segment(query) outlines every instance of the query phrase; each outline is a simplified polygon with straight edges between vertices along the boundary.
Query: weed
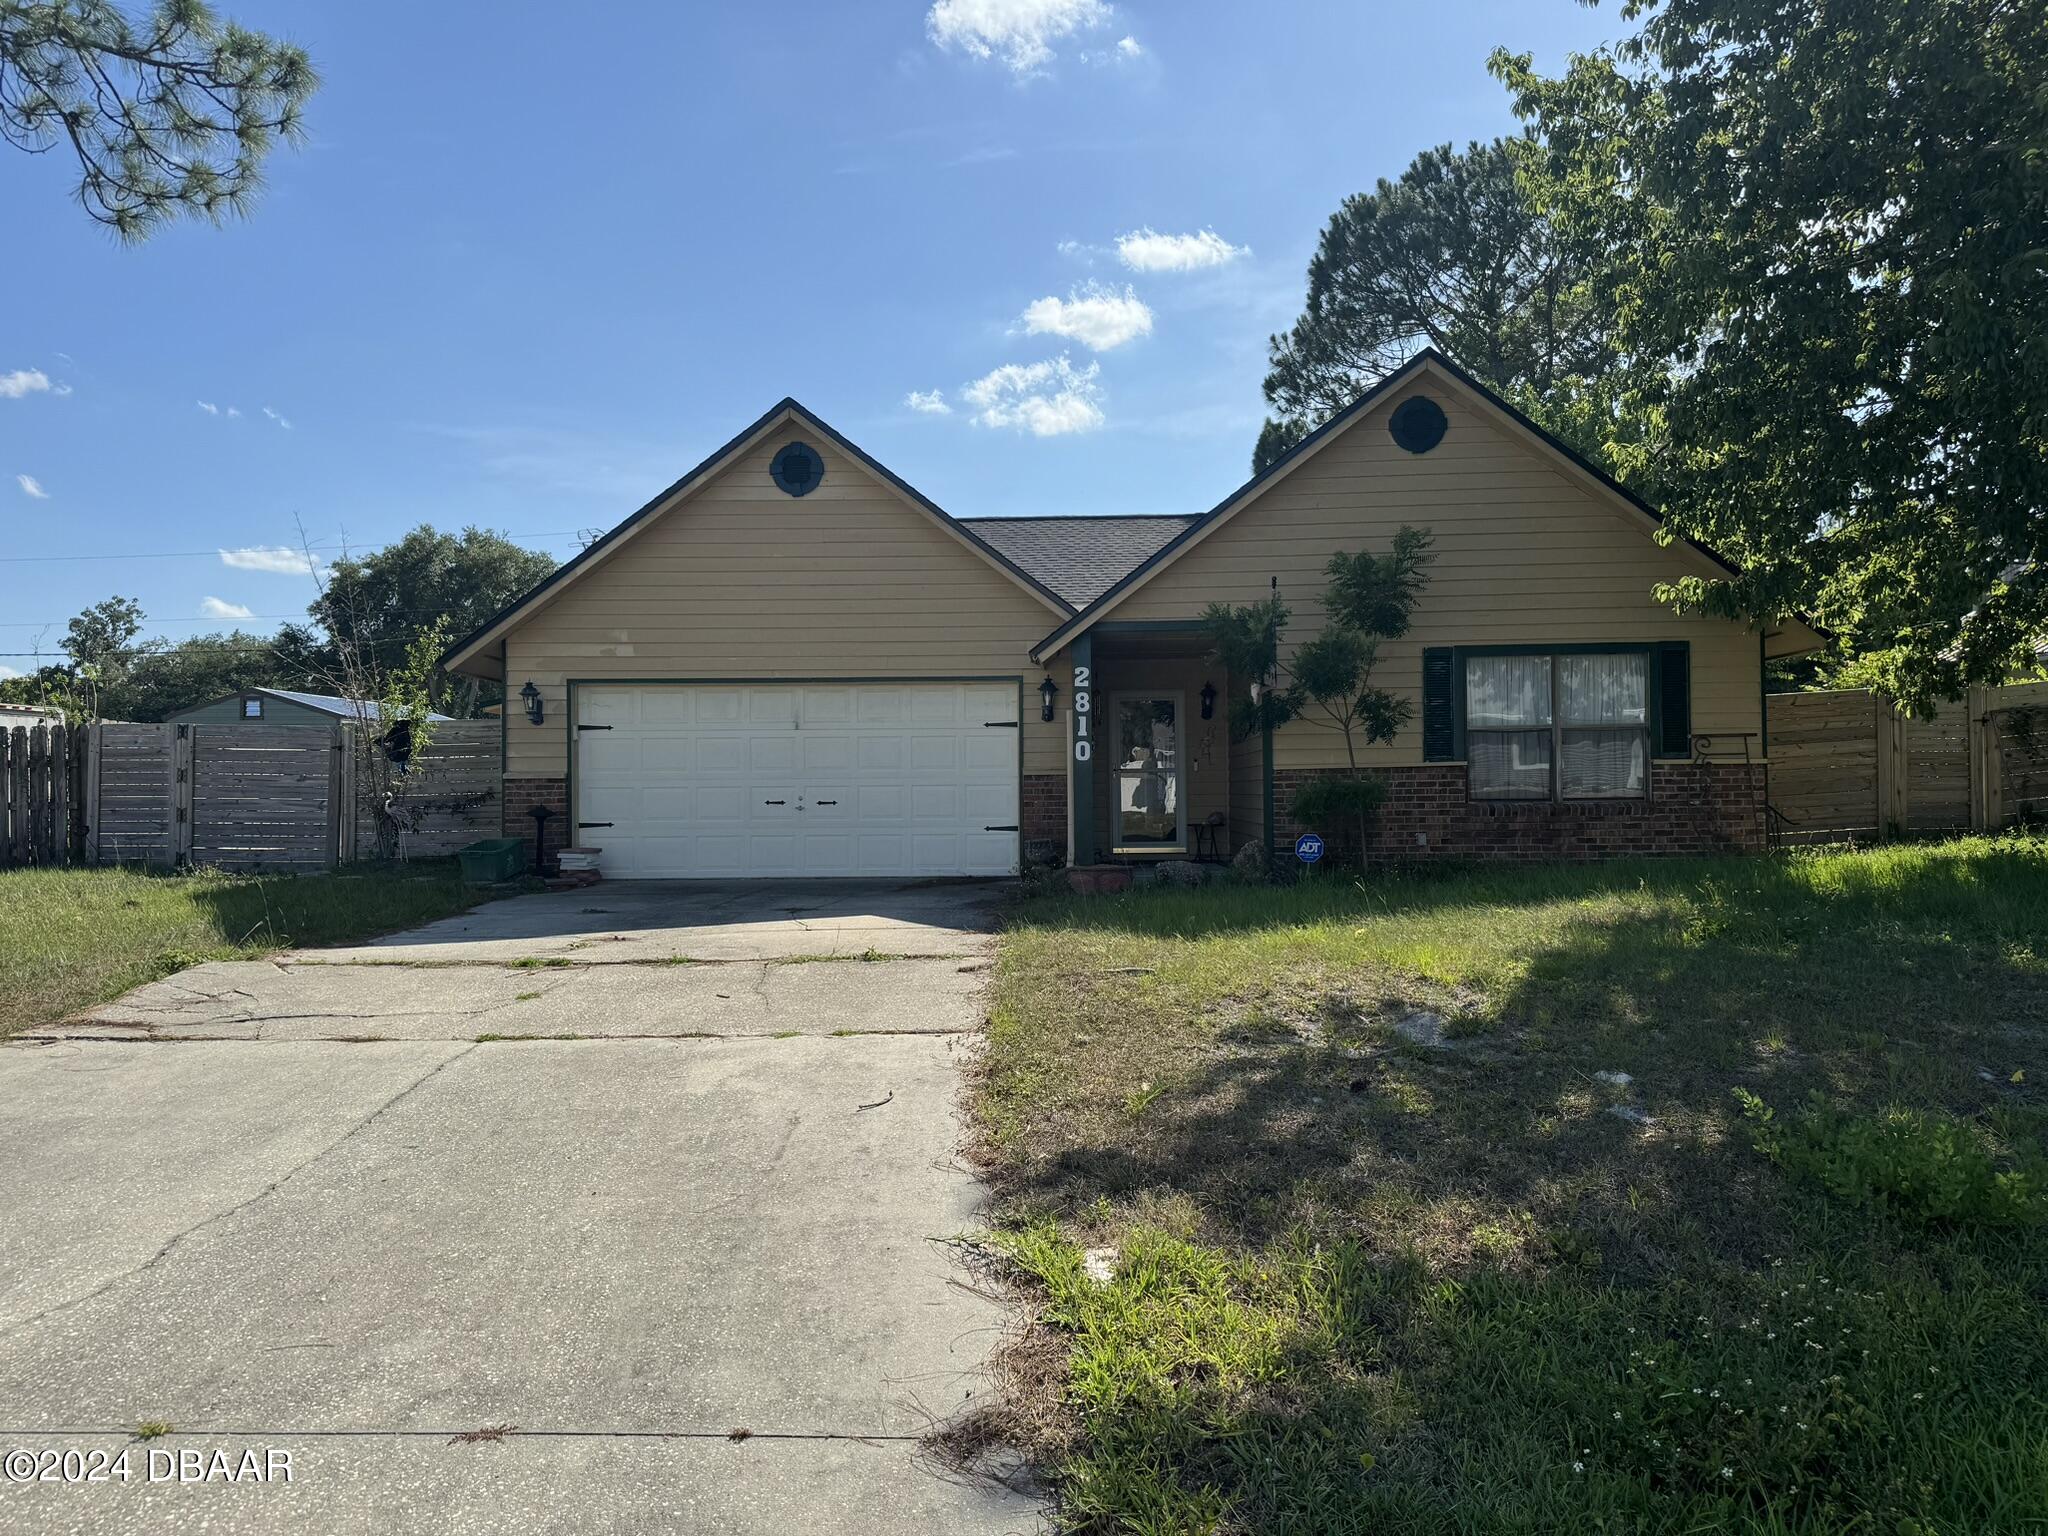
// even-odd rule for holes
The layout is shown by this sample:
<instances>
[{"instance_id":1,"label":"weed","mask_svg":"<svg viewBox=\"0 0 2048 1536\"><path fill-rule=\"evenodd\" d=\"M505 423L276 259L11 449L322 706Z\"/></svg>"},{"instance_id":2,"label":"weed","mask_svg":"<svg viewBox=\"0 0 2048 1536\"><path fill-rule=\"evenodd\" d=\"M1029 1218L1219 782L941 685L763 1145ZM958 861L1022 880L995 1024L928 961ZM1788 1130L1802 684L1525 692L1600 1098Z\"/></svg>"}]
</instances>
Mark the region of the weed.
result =
<instances>
[{"instance_id":1,"label":"weed","mask_svg":"<svg viewBox=\"0 0 2048 1536\"><path fill-rule=\"evenodd\" d=\"M174 1429L174 1425L168 1421L158 1420L143 1420L137 1426L134 1438L143 1441L152 1440L170 1434Z\"/></svg>"}]
</instances>

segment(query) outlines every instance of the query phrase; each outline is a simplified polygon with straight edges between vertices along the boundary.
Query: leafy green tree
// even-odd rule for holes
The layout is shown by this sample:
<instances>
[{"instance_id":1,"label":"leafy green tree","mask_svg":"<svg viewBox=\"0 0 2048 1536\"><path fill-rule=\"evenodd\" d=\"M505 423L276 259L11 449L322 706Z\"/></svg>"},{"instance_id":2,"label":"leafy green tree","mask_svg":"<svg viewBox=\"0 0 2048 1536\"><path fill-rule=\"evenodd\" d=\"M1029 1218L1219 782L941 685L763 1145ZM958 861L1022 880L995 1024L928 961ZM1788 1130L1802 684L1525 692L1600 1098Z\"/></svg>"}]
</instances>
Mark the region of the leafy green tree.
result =
<instances>
[{"instance_id":1,"label":"leafy green tree","mask_svg":"<svg viewBox=\"0 0 2048 1536\"><path fill-rule=\"evenodd\" d=\"M1325 627L1284 656L1283 645L1292 612L1278 595L1250 605L1211 604L1203 618L1212 649L1232 677L1251 680L1252 686L1231 700L1231 729L1237 739L1297 722L1338 731L1343 736L1349 773L1312 779L1297 791L1289 808L1292 818L1309 826L1353 825L1363 867L1371 825L1386 793L1386 780L1363 769L1359 751L1394 739L1413 717L1413 699L1372 684L1381 641L1404 637L1426 584L1432 537L1422 530L1403 524L1386 554L1337 552L1326 565Z\"/></svg>"},{"instance_id":2,"label":"leafy green tree","mask_svg":"<svg viewBox=\"0 0 2048 1536\"><path fill-rule=\"evenodd\" d=\"M107 695L103 706L107 718L157 722L180 710L259 687L307 688L312 678L303 660L296 659L280 637L236 632L192 636L176 643L157 641L139 649L126 668L118 687Z\"/></svg>"},{"instance_id":3,"label":"leafy green tree","mask_svg":"<svg viewBox=\"0 0 2048 1536\"><path fill-rule=\"evenodd\" d=\"M308 613L329 638L325 656L331 669L339 660L339 647L352 648L364 670L382 675L401 668L416 637L439 620L451 639L470 632L556 569L554 557L521 547L500 534L471 527L453 535L423 524L392 544L360 557L337 561L325 571L322 590ZM502 694L497 685L436 672L431 685L433 709L459 717L470 716Z\"/></svg>"},{"instance_id":4,"label":"leafy green tree","mask_svg":"<svg viewBox=\"0 0 2048 1536\"><path fill-rule=\"evenodd\" d=\"M88 214L127 240L140 240L177 215L197 215L216 221L245 210L259 183L263 161L278 140L300 137L302 109L319 82L305 51L217 17L201 0L161 0L146 18L134 18L107 0L0 0L0 138L34 154L67 147L79 162L78 198Z\"/></svg>"},{"instance_id":5,"label":"leafy green tree","mask_svg":"<svg viewBox=\"0 0 2048 1536\"><path fill-rule=\"evenodd\" d=\"M1648 451L1670 469L1662 498L1674 529L1732 556L1742 575L1675 582L1662 593L1679 606L1767 622L1805 608L1849 640L1862 675L1913 706L2000 678L2048 629L2048 57L2048 8L2015 0L1922 0L1840 5L1822 0L1626 0L1620 14L1641 30L1611 50L1572 58L1558 78L1539 76L1527 56L1495 55L1493 66L1548 149L1524 179L1545 216L1567 241L1615 253L1596 283L1631 369L1622 393L1655 434Z\"/></svg>"},{"instance_id":6,"label":"leafy green tree","mask_svg":"<svg viewBox=\"0 0 2048 1536\"><path fill-rule=\"evenodd\" d=\"M1603 411L1579 421L1570 402L1605 378L1614 365L1607 311L1592 299L1593 246L1566 241L1523 191L1521 173L1541 152L1529 139L1502 139L1456 151L1448 144L1423 152L1398 178L1346 199L1326 226L1309 268L1306 309L1286 335L1272 337L1265 394L1275 413L1266 423L1254 454L1254 472L1262 471L1312 430L1429 343L1448 353L1488 386L1597 451L1612 429Z\"/></svg>"}]
</instances>

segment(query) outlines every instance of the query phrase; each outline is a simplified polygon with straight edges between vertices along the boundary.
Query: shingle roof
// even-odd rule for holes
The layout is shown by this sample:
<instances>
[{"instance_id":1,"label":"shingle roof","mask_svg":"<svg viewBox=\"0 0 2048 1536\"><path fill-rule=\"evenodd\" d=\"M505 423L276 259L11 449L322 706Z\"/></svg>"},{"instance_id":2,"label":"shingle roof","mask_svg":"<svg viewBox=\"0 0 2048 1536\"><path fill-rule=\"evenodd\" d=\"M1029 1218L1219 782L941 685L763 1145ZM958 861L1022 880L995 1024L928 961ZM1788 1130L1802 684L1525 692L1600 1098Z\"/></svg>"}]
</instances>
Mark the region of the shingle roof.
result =
<instances>
[{"instance_id":1,"label":"shingle roof","mask_svg":"<svg viewBox=\"0 0 2048 1536\"><path fill-rule=\"evenodd\" d=\"M1045 587L1076 608L1085 608L1200 518L1195 515L1111 516L985 517L962 518L958 521Z\"/></svg>"}]
</instances>

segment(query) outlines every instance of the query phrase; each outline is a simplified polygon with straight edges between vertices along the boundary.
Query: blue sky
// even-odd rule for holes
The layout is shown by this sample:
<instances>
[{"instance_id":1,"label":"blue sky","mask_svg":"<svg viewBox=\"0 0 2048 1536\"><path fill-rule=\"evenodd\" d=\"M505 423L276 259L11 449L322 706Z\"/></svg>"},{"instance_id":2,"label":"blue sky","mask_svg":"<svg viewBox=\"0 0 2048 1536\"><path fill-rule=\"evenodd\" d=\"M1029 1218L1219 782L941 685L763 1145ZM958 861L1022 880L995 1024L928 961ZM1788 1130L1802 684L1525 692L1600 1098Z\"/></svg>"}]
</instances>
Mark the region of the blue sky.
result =
<instances>
[{"instance_id":1,"label":"blue sky","mask_svg":"<svg viewBox=\"0 0 2048 1536\"><path fill-rule=\"evenodd\" d=\"M12 231L0 252L0 653L32 650L39 628L115 592L140 598L156 631L174 636L233 626L217 605L248 612L253 631L304 610L311 578L264 549L379 545L416 524L483 524L566 557L580 529L608 527L785 393L795 395L956 515L1201 511L1244 478L1260 419L1265 340L1298 313L1307 257L1335 204L1434 144L1510 131L1513 119L1484 59L1500 43L1553 63L1619 32L1616 14L1561 0L1443 0L1434 6L1307 0L1254 4L1141 0L875 0L778 6L222 0L226 14L305 44L323 75L303 150L277 154L253 217L222 229L179 224L138 247L118 247L69 202L66 161L0 150L0 200Z\"/></svg>"}]
</instances>

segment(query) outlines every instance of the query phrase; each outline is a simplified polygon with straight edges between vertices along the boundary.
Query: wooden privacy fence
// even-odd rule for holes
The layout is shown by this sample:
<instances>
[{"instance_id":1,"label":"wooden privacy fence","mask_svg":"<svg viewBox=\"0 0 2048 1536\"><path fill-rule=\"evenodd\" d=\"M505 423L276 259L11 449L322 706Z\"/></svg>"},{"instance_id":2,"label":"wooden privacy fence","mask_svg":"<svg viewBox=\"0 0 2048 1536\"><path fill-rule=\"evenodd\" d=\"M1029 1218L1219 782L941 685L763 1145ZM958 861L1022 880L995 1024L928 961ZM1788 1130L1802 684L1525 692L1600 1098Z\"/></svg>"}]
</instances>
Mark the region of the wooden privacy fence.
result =
<instances>
[{"instance_id":1,"label":"wooden privacy fence","mask_svg":"<svg viewBox=\"0 0 2048 1536\"><path fill-rule=\"evenodd\" d=\"M436 724L428 750L416 755L389 807L396 832L396 851L400 857L446 856L481 838L500 836L501 726L497 721L465 721ZM378 856L381 798L365 780L362 758L349 754L342 766L345 789L342 803L355 805L355 815L341 822L340 856L344 861Z\"/></svg>"},{"instance_id":2,"label":"wooden privacy fence","mask_svg":"<svg viewBox=\"0 0 2048 1536\"><path fill-rule=\"evenodd\" d=\"M378 825L386 810L362 753L380 750L371 742L358 747L353 726L306 727L242 724L150 725L107 723L0 731L0 789L4 789L4 819L0 819L0 866L130 862L158 866L212 865L235 870L306 871L379 854ZM400 857L443 856L479 838L500 836L499 724L493 721L438 723L431 742L396 781L389 807Z\"/></svg>"},{"instance_id":3,"label":"wooden privacy fence","mask_svg":"<svg viewBox=\"0 0 2048 1536\"><path fill-rule=\"evenodd\" d=\"M2048 820L2048 684L1976 688L1929 720L1902 716L1884 697L1862 689L1768 695L1766 701L1773 836L1783 844L1998 829Z\"/></svg>"},{"instance_id":4,"label":"wooden privacy fence","mask_svg":"<svg viewBox=\"0 0 2048 1536\"><path fill-rule=\"evenodd\" d=\"M63 865L84 860L84 792L86 753L82 730L61 725L0 728L0 867Z\"/></svg>"}]
</instances>

